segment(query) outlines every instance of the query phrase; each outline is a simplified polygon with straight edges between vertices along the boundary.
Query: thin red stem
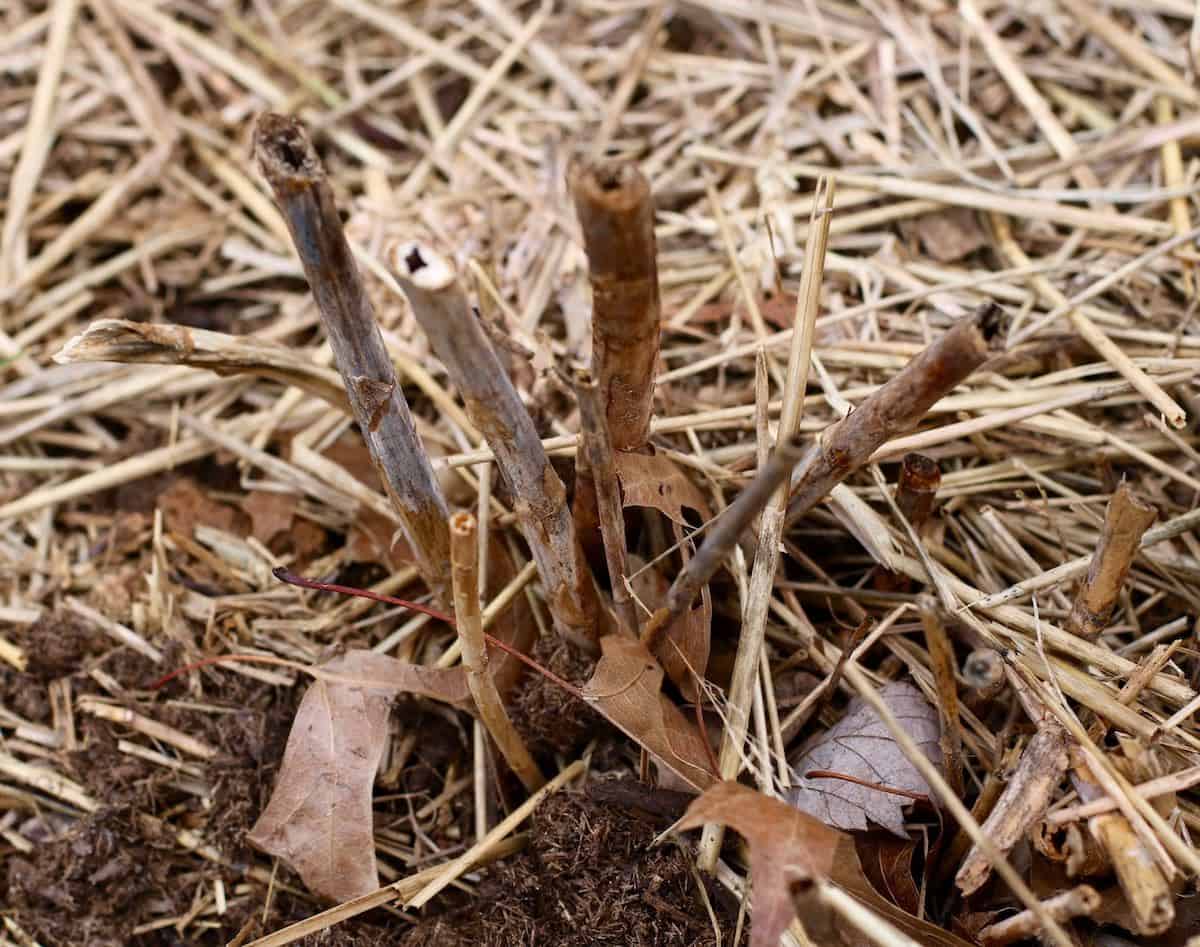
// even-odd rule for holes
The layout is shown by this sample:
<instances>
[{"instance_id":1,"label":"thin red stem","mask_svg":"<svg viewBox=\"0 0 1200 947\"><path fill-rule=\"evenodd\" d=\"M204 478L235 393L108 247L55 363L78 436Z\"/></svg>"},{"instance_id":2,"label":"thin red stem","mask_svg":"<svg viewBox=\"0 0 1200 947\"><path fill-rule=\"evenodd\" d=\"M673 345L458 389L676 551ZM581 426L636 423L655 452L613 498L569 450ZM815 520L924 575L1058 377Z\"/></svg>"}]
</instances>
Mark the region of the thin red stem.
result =
<instances>
[{"instance_id":1,"label":"thin red stem","mask_svg":"<svg viewBox=\"0 0 1200 947\"><path fill-rule=\"evenodd\" d=\"M273 570L275 577L286 583L306 588L364 598L383 603L404 607L421 612L453 626L455 621L453 616L410 601L366 590L335 583L326 583L302 577L281 567ZM485 633L487 643L511 655L583 702L586 698L581 690L523 653L497 638Z\"/></svg>"},{"instance_id":2,"label":"thin red stem","mask_svg":"<svg viewBox=\"0 0 1200 947\"><path fill-rule=\"evenodd\" d=\"M825 770L810 770L805 773L805 779L824 778L837 779L853 783L882 792L905 797L930 804L930 799L928 795L905 790L867 781L847 774Z\"/></svg>"},{"instance_id":3,"label":"thin red stem","mask_svg":"<svg viewBox=\"0 0 1200 947\"><path fill-rule=\"evenodd\" d=\"M178 668L158 679L149 685L149 689L157 690L175 678L185 673L207 666L222 663L241 661L248 662L276 664L281 663L281 659L263 655L247 654L239 654L235 653L208 657ZM293 662L282 662L291 667Z\"/></svg>"},{"instance_id":4,"label":"thin red stem","mask_svg":"<svg viewBox=\"0 0 1200 947\"><path fill-rule=\"evenodd\" d=\"M325 583L298 575L282 567L277 567L271 571L275 577L286 583L304 588L341 594L364 598L382 603L400 606L428 615L451 625L455 624L453 617L431 607L407 600L378 593L372 591L334 583Z\"/></svg>"}]
</instances>

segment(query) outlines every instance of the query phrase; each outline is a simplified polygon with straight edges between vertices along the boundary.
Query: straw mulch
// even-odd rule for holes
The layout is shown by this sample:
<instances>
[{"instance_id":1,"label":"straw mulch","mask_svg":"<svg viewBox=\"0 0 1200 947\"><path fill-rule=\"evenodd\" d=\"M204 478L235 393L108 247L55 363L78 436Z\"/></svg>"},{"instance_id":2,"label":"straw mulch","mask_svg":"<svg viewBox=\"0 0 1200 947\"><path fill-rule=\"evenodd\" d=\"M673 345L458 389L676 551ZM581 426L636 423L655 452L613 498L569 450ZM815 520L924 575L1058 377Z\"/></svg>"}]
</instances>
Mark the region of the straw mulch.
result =
<instances>
[{"instance_id":1,"label":"straw mulch","mask_svg":"<svg viewBox=\"0 0 1200 947\"><path fill-rule=\"evenodd\" d=\"M328 907L290 864L247 843L275 788L289 730L309 680L296 670L360 648L423 665L455 664L454 632L425 614L280 584L273 569L429 600L353 417L286 222L253 155L254 123L267 110L297 116L315 145L446 506L484 513L489 595L515 593L526 649L568 689L528 671L502 688L512 723L544 777L572 784L477 844L530 796L463 707L402 696L387 716L372 805L378 884L400 883L368 912L335 912L264 944L749 944L769 896L801 908L784 942L828 944L980 943L1183 944L1200 929L1194 905L1197 757L1200 473L1195 179L1200 133L1196 7L1185 0L1003 4L980 0L588 2L8 0L0 19L0 944L250 944ZM589 707L570 696L596 669L530 562L524 507L388 266L395 241L417 241L452 263L570 496L576 490L580 416L571 368L590 359L592 290L568 169L600 157L637 166L654 195L662 337L648 447L674 480L634 483L644 461L622 461L629 584L611 585L603 544L579 531L600 597L641 626L766 459L790 411L802 449L987 301L1004 311L984 364L817 505L783 526L772 499L704 586L699 669L655 652L673 680L653 695L704 748L691 781L652 763L662 744L606 692ZM740 753L743 784L771 797L817 800L807 811L847 832L874 895L762 856L789 817L760 799L697 810L706 830L659 837ZM933 735L918 748L895 724L904 700ZM906 453L937 493L895 488ZM224 661L159 680L198 661L237 654L292 662ZM756 540L778 528L780 556L759 555ZM815 317L810 354L791 330Z\"/></svg>"}]
</instances>

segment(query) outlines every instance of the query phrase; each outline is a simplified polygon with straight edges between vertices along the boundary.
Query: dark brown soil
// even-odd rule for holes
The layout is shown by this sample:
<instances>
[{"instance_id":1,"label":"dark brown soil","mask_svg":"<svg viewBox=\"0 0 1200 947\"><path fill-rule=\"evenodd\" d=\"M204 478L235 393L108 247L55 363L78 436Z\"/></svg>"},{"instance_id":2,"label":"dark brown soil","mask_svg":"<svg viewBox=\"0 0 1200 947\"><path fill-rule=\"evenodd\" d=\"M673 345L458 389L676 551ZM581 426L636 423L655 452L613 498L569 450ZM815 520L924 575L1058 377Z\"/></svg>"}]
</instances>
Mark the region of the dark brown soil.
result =
<instances>
[{"instance_id":1,"label":"dark brown soil","mask_svg":"<svg viewBox=\"0 0 1200 947\"><path fill-rule=\"evenodd\" d=\"M551 681L536 673L526 673L518 684L510 709L510 716L534 755L569 754L595 735L610 729L602 717ZM568 682L582 686L592 671L592 662L557 637L538 637L532 650L532 658Z\"/></svg>"},{"instance_id":2,"label":"dark brown soil","mask_svg":"<svg viewBox=\"0 0 1200 947\"><path fill-rule=\"evenodd\" d=\"M596 794L625 796L622 803L598 800L588 794L564 793L548 799L533 815L528 849L487 870L474 898L420 923L397 942L405 947L505 947L512 945L552 944L558 947L637 947L703 947L717 943L710 918L690 864L695 854L670 841L654 846L654 841L673 819L663 811L678 807L678 800L650 792L640 805L630 805L631 794ZM723 943L729 943L737 923L737 909L720 887L706 880L706 893L721 926Z\"/></svg>"}]
</instances>

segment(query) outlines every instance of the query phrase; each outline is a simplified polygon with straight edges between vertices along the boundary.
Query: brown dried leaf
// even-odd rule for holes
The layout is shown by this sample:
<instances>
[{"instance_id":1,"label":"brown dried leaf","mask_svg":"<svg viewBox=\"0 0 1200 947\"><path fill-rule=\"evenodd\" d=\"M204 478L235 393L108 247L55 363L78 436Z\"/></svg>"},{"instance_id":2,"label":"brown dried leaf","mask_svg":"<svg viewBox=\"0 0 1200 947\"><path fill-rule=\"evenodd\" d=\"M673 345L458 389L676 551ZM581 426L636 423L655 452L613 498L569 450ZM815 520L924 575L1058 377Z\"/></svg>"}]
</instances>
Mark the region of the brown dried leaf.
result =
<instances>
[{"instance_id":1,"label":"brown dried leaf","mask_svg":"<svg viewBox=\"0 0 1200 947\"><path fill-rule=\"evenodd\" d=\"M921 794L932 797L932 791L917 769L912 765L873 708L856 699L840 722L808 743L794 767L788 801L797 808L838 829L865 831L869 820L901 836L905 836L904 809L912 803L912 799L845 780L828 777L806 778L805 774L814 771L832 771L870 783ZM936 710L911 683L893 681L879 691L882 697L930 759L940 766L940 721Z\"/></svg>"},{"instance_id":2,"label":"brown dried leaf","mask_svg":"<svg viewBox=\"0 0 1200 947\"><path fill-rule=\"evenodd\" d=\"M673 529L685 563L690 557L692 546L690 540L684 540L683 530L688 524L683 514L683 508L691 508L706 522L711 516L711 511L702 493L674 462L661 456L617 452L615 458L624 507L639 506L656 509L672 520ZM706 586L698 599L687 612L671 626L655 653L670 678L690 701L699 698L698 678L705 674L710 652L712 605L709 592ZM665 592L663 598L651 601L643 598L642 603L653 612L665 601Z\"/></svg>"},{"instance_id":3,"label":"brown dried leaf","mask_svg":"<svg viewBox=\"0 0 1200 947\"><path fill-rule=\"evenodd\" d=\"M162 512L168 529L190 539L194 538L194 532L197 525L209 526L227 532L235 532L235 509L211 499L207 491L203 489L191 478L180 476L170 486L158 496L157 506Z\"/></svg>"},{"instance_id":4,"label":"brown dried leaf","mask_svg":"<svg viewBox=\"0 0 1200 947\"><path fill-rule=\"evenodd\" d=\"M293 522L297 499L294 495L271 491L257 490L248 493L240 502L241 507L251 518L253 536L266 545L279 533L289 529Z\"/></svg>"},{"instance_id":5,"label":"brown dried leaf","mask_svg":"<svg viewBox=\"0 0 1200 947\"><path fill-rule=\"evenodd\" d=\"M602 655L591 678L583 688L584 696L597 711L648 751L660 767L665 767L694 789L704 789L714 782L703 737L675 705L661 692L664 670L639 640L622 635L609 635L600 640Z\"/></svg>"},{"instance_id":6,"label":"brown dried leaf","mask_svg":"<svg viewBox=\"0 0 1200 947\"><path fill-rule=\"evenodd\" d=\"M835 830L809 815L737 783L723 782L713 786L691 804L677 827L688 830L714 821L731 827L744 837L750 848L752 926L751 947L774 947L794 914L791 887L798 882L826 879L836 884L919 943L936 947L968 947L967 943L945 931L906 912L881 896L871 885L862 870L852 837ZM860 934L849 930L841 932L846 945L863 943Z\"/></svg>"},{"instance_id":7,"label":"brown dried leaf","mask_svg":"<svg viewBox=\"0 0 1200 947\"><path fill-rule=\"evenodd\" d=\"M781 802L734 782L722 782L709 789L691 804L677 827L682 830L717 822L733 828L746 839L750 849L752 931L750 947L775 947L794 913L790 889L797 882L830 878L837 862L845 858L856 858L851 838Z\"/></svg>"},{"instance_id":8,"label":"brown dried leaf","mask_svg":"<svg viewBox=\"0 0 1200 947\"><path fill-rule=\"evenodd\" d=\"M394 521L372 509L362 508L349 528L343 553L349 561L377 564L397 572L413 562L411 550Z\"/></svg>"},{"instance_id":9,"label":"brown dried leaf","mask_svg":"<svg viewBox=\"0 0 1200 947\"><path fill-rule=\"evenodd\" d=\"M297 710L272 797L247 838L256 847L289 863L314 893L338 902L364 894L379 887L373 838L372 787L385 742L387 717L391 700L399 693L416 694L458 705L470 700L464 668L438 669L411 664L369 651L352 651L319 667L321 676L310 685Z\"/></svg>"},{"instance_id":10,"label":"brown dried leaf","mask_svg":"<svg viewBox=\"0 0 1200 947\"><path fill-rule=\"evenodd\" d=\"M683 514L683 507L693 509L707 521L711 516L711 511L702 492L673 461L663 455L636 454L618 451L614 458L622 493L624 507L648 507L658 510L681 526L689 525Z\"/></svg>"},{"instance_id":11,"label":"brown dried leaf","mask_svg":"<svg viewBox=\"0 0 1200 947\"><path fill-rule=\"evenodd\" d=\"M989 240L978 220L976 213L968 208L955 208L921 216L915 225L918 238L927 253L940 262L953 262L963 258L986 244Z\"/></svg>"},{"instance_id":12,"label":"brown dried leaf","mask_svg":"<svg viewBox=\"0 0 1200 947\"><path fill-rule=\"evenodd\" d=\"M879 832L854 835L857 853L865 875L875 889L899 907L911 914L915 914L920 910L921 898L920 889L913 875L913 858L916 842L910 838L901 839L888 833Z\"/></svg>"},{"instance_id":13,"label":"brown dried leaf","mask_svg":"<svg viewBox=\"0 0 1200 947\"><path fill-rule=\"evenodd\" d=\"M671 626L664 642L654 652L667 674L689 701L699 700L699 678L703 676L709 660L712 607L710 591L705 585L699 597L682 617ZM638 575L631 581L636 598L651 614L665 604L670 584L657 568L646 568L638 557L630 556L630 569Z\"/></svg>"}]
</instances>

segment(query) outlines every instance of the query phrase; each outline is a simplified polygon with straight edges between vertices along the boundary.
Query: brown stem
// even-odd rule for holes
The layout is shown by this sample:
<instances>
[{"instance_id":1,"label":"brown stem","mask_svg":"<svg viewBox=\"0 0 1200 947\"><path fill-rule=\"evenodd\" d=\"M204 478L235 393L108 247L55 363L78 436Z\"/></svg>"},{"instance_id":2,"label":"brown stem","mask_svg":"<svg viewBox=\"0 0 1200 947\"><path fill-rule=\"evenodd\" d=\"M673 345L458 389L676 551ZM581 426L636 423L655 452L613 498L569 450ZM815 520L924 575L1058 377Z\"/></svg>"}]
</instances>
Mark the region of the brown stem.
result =
<instances>
[{"instance_id":1,"label":"brown stem","mask_svg":"<svg viewBox=\"0 0 1200 947\"><path fill-rule=\"evenodd\" d=\"M915 357L908 365L844 418L823 431L793 477L792 497L787 516L789 524L810 511L834 486L867 462L873 452L892 438L915 428L932 406L1002 347L1006 320L1003 311L994 303L985 303L972 316L959 320L954 326Z\"/></svg>"},{"instance_id":2,"label":"brown stem","mask_svg":"<svg viewBox=\"0 0 1200 947\"><path fill-rule=\"evenodd\" d=\"M499 470L512 491L517 516L545 586L551 613L559 632L576 644L595 651L597 607L594 588L577 542L563 483L551 466L535 428L476 317L450 263L424 245L410 243L393 246L387 258L437 356L462 395L469 418L484 435L494 453Z\"/></svg>"},{"instance_id":3,"label":"brown stem","mask_svg":"<svg viewBox=\"0 0 1200 947\"><path fill-rule=\"evenodd\" d=\"M469 687L481 720L507 762L529 792L534 792L546 782L544 777L508 716L494 679L488 669L488 658L479 601L478 537L476 520L470 513L460 512L451 516L450 525L452 575L456 625Z\"/></svg>"},{"instance_id":4,"label":"brown stem","mask_svg":"<svg viewBox=\"0 0 1200 947\"><path fill-rule=\"evenodd\" d=\"M633 165L611 162L575 164L570 170L569 183L582 230L593 294L593 369L602 391L613 449L636 450L646 442L652 409L654 371L659 352L661 311L654 226L654 205L647 180Z\"/></svg>"},{"instance_id":5,"label":"brown stem","mask_svg":"<svg viewBox=\"0 0 1200 947\"><path fill-rule=\"evenodd\" d=\"M786 518L789 523L808 512L839 483L868 461L874 451L889 439L914 428L934 403L965 379L1002 344L1005 317L1000 307L988 302L969 318L961 319L851 413L829 427L807 449L795 439L778 443L770 459L712 526L703 545L672 584L666 604L653 615L641 634L651 651L667 627L679 617L728 556L742 534L775 491L791 475L794 487Z\"/></svg>"},{"instance_id":6,"label":"brown stem","mask_svg":"<svg viewBox=\"0 0 1200 947\"><path fill-rule=\"evenodd\" d=\"M284 217L317 305L355 416L391 502L396 509L420 573L439 604L450 602L448 511L429 460L420 441L343 230L331 188L303 125L293 118L267 112L259 119L255 133L255 154Z\"/></svg>"},{"instance_id":7,"label":"brown stem","mask_svg":"<svg viewBox=\"0 0 1200 947\"><path fill-rule=\"evenodd\" d=\"M1174 900L1170 886L1153 856L1134 830L1129 820L1121 812L1108 812L1088 819L1088 829L1108 856L1134 919L1136 933L1151 936L1160 935L1170 927L1175 915ZM1072 782L1082 801L1089 802L1106 796L1085 759L1078 755L1073 761Z\"/></svg>"},{"instance_id":8,"label":"brown stem","mask_svg":"<svg viewBox=\"0 0 1200 947\"><path fill-rule=\"evenodd\" d=\"M619 620L632 632L637 628L634 605L626 583L628 572L624 518L612 449L599 386L591 373L585 369L577 369L573 378L581 420L581 452L585 457L594 484L599 524L611 587L614 607Z\"/></svg>"},{"instance_id":9,"label":"brown stem","mask_svg":"<svg viewBox=\"0 0 1200 947\"><path fill-rule=\"evenodd\" d=\"M963 771L962 734L953 648L945 626L945 615L938 601L931 596L922 596L917 601L938 699L937 705L942 727L941 746L943 754L943 767L950 785L959 794L963 794Z\"/></svg>"},{"instance_id":10,"label":"brown stem","mask_svg":"<svg viewBox=\"0 0 1200 947\"><path fill-rule=\"evenodd\" d=\"M941 481L941 472L936 461L922 454L911 452L903 456L897 480L894 499L898 510L911 526L915 534L919 537L932 512L935 497ZM905 576L891 571L882 566L877 566L872 581L874 588L886 592L906 592L912 585L912 580Z\"/></svg>"},{"instance_id":11,"label":"brown stem","mask_svg":"<svg viewBox=\"0 0 1200 947\"><path fill-rule=\"evenodd\" d=\"M1011 850L1046 813L1052 798L1068 768L1071 738L1065 727L1041 705L1038 699L1010 669L1009 678L1028 715L1038 724L1038 731L1025 747L1009 781L982 826L983 832L1002 856ZM967 898L984 885L996 865L975 845L963 861L955 877L956 885Z\"/></svg>"},{"instance_id":12,"label":"brown stem","mask_svg":"<svg viewBox=\"0 0 1200 947\"><path fill-rule=\"evenodd\" d=\"M1093 641L1108 625L1143 535L1158 515L1156 509L1136 495L1126 483L1122 483L1109 501L1101 534L1086 577L1078 592L1074 605L1065 627L1074 634Z\"/></svg>"},{"instance_id":13,"label":"brown stem","mask_svg":"<svg viewBox=\"0 0 1200 947\"><path fill-rule=\"evenodd\" d=\"M897 506L914 529L919 533L931 514L935 497L941 482L941 471L936 461L923 454L912 452L903 456L898 478L895 497Z\"/></svg>"},{"instance_id":14,"label":"brown stem","mask_svg":"<svg viewBox=\"0 0 1200 947\"><path fill-rule=\"evenodd\" d=\"M979 933L978 938L983 947L999 947L1032 937L1041 931L1041 922L1031 910L1027 910L985 927ZM1077 917L1089 916L1101 906L1101 897L1095 889L1088 885L1082 885L1044 900L1041 906L1057 921L1067 921Z\"/></svg>"}]
</instances>

